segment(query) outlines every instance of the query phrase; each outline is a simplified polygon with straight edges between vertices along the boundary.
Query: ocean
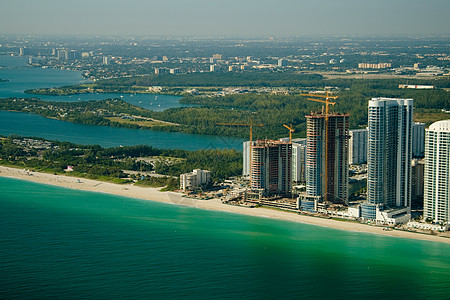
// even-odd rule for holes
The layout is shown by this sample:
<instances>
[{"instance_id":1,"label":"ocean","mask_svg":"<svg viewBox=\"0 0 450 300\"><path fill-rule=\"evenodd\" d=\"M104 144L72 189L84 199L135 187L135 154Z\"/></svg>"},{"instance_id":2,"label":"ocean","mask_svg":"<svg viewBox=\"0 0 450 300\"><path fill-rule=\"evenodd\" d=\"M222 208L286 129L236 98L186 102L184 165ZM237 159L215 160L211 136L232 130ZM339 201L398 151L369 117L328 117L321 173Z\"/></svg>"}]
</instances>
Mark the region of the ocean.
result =
<instances>
[{"instance_id":1,"label":"ocean","mask_svg":"<svg viewBox=\"0 0 450 300\"><path fill-rule=\"evenodd\" d=\"M448 244L337 230L304 224L204 210L111 195L74 190L0 177L0 299L96 298L100 299L135 298L156 299L179 298L189 299L232 298L260 299L337 298L377 298L446 299L450 293L450 248ZM242 140L208 136L201 136L74 124L44 118L31 114L0 112L0 134L32 136L84 144L99 144L106 147L122 145L145 144L163 148L199 149L210 148L229 148L242 149ZM49 87L73 84L83 81L78 71L24 68L27 58L0 56L0 78L11 80L0 84L0 97L24 97L23 90L28 88ZM153 95L141 100L127 95L123 99L147 106L156 102ZM82 95L63 98L51 97L47 100L75 101L104 96ZM159 97L162 108L177 105L175 99Z\"/></svg>"},{"instance_id":2,"label":"ocean","mask_svg":"<svg viewBox=\"0 0 450 300\"><path fill-rule=\"evenodd\" d=\"M447 299L450 292L450 244L390 237L372 234L344 231L304 224L199 209L98 193L75 190L0 177L0 299L95 298L106 299L129 298L162 299L172 298L195 299L227 298L266 299L330 298Z\"/></svg>"}]
</instances>

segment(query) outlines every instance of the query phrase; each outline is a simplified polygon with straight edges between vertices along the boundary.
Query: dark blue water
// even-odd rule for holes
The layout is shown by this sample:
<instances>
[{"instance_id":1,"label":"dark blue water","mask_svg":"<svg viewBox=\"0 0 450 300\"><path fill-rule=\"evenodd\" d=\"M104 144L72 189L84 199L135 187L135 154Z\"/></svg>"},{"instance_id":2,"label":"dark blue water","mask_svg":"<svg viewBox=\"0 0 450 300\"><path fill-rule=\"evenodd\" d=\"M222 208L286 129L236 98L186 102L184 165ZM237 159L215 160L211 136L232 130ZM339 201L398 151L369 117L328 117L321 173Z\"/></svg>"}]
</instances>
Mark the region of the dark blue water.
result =
<instances>
[{"instance_id":1,"label":"dark blue water","mask_svg":"<svg viewBox=\"0 0 450 300\"><path fill-rule=\"evenodd\" d=\"M72 102L83 101L98 100L119 98L129 103L149 110L156 111L162 111L171 108L182 107L195 106L178 103L181 97L177 96L162 95L148 94L131 94L101 93L95 94L89 93L91 94L84 94L65 96L52 96L30 95L26 96L28 97L32 96L36 97L36 96L44 100L53 101Z\"/></svg>"},{"instance_id":2,"label":"dark blue water","mask_svg":"<svg viewBox=\"0 0 450 300\"><path fill-rule=\"evenodd\" d=\"M42 117L38 115L24 113L0 111L0 135L8 136L12 134L23 136L39 137L52 140L65 141L80 144L97 144L104 147L126 146L143 144L165 149L183 149L187 150L210 149L233 149L242 150L243 139L228 137L189 134L181 133L145 130L139 129L117 128L113 127L76 124Z\"/></svg>"},{"instance_id":3,"label":"dark blue water","mask_svg":"<svg viewBox=\"0 0 450 300\"><path fill-rule=\"evenodd\" d=\"M82 82L81 72L55 69L30 68L26 66L27 58L25 57L15 57L3 55L0 55L0 79L9 80L8 82L0 82L0 98L15 97L32 97L22 92L27 89L56 87L60 86L77 84Z\"/></svg>"},{"instance_id":4,"label":"dark blue water","mask_svg":"<svg viewBox=\"0 0 450 300\"><path fill-rule=\"evenodd\" d=\"M169 298L204 299L219 298L282 299L313 298L380 299L447 299L450 292L450 245L336 230L309 225L189 208L109 195L67 189L4 178L0 178L0 189L2 193L0 200L0 298L34 299L61 298L137 298L152 299Z\"/></svg>"},{"instance_id":5,"label":"dark blue water","mask_svg":"<svg viewBox=\"0 0 450 300\"><path fill-rule=\"evenodd\" d=\"M0 135L8 136L12 134L23 136L30 136L62 141L67 141L80 144L97 144L107 148L122 145L137 145L142 144L162 148L193 150L202 149L220 149L224 148L242 150L243 139L215 136L199 135L170 132L107 127L76 124L45 118L31 114L0 111ZM27 89L42 87L51 87L76 84L82 82L82 78L79 72L63 70L34 68L26 67L26 57L15 57L0 55L0 66L9 66L0 70L0 78L9 80L9 82L0 82L0 98L13 97L29 97L31 96L22 92ZM160 111L164 109L183 106L178 102L180 97L160 95L140 94L82 94L69 96L38 96L44 100L63 101L99 100L110 98L120 98L132 104L156 111Z\"/></svg>"},{"instance_id":6,"label":"dark blue water","mask_svg":"<svg viewBox=\"0 0 450 300\"><path fill-rule=\"evenodd\" d=\"M181 97L175 96L147 94L134 94L98 93L94 93L64 96L34 95L32 94L25 94L24 91L28 89L57 87L78 84L86 81L82 77L80 72L48 68L46 69L29 67L26 65L27 61L27 57L18 57L14 56L0 55L0 79L6 79L10 81L6 82L0 82L0 98L17 97L35 97L49 101L56 101L73 102L80 101L99 100L111 98L119 98L131 104L155 111L162 111L169 108L192 106L179 103Z\"/></svg>"}]
</instances>

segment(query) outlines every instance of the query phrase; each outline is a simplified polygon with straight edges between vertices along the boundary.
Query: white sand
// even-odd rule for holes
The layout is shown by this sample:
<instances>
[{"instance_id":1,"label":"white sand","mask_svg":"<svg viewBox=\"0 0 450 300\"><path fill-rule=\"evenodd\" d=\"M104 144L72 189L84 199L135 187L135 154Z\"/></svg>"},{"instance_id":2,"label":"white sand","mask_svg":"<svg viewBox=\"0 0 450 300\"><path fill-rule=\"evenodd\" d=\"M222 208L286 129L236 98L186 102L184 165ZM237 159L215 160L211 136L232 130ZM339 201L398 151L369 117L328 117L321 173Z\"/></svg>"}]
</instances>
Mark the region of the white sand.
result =
<instances>
[{"instance_id":1,"label":"white sand","mask_svg":"<svg viewBox=\"0 0 450 300\"><path fill-rule=\"evenodd\" d=\"M450 243L450 238L394 230L390 231L384 231L382 227L377 227L351 222L346 222L307 216L265 208L248 208L223 204L219 199L203 200L199 200L182 197L181 194L173 192L161 192L154 188L146 188L135 186L131 184L122 185L74 177L35 172L28 172L22 169L18 169L0 166L0 176L21 179L41 183L88 191L108 193L118 195L161 202L194 207L202 209L222 211L253 216L272 218L276 219L315 225L349 231L365 232L390 236L435 241L446 243Z\"/></svg>"}]
</instances>

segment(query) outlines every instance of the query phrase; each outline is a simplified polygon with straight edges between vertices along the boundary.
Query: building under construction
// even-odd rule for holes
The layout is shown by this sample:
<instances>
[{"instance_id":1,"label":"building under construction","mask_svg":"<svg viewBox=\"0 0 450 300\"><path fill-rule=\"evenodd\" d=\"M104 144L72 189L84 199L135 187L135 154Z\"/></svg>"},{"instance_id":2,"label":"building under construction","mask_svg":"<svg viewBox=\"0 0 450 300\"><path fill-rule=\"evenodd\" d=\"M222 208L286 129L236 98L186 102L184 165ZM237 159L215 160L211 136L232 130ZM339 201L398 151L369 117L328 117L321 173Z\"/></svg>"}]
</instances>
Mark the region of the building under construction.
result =
<instances>
[{"instance_id":1,"label":"building under construction","mask_svg":"<svg viewBox=\"0 0 450 300\"><path fill-rule=\"evenodd\" d=\"M251 188L252 192L257 192L260 196L267 197L276 195L285 196L290 196L292 188L291 166L292 152L292 143L284 141L264 140L257 140L251 144L251 162L250 166L251 184Z\"/></svg>"},{"instance_id":2,"label":"building under construction","mask_svg":"<svg viewBox=\"0 0 450 300\"><path fill-rule=\"evenodd\" d=\"M326 122L326 115L317 113L312 113L306 116L307 120L306 173L306 192L308 196L319 197L326 201L337 203L347 203L348 199L348 144L349 114L328 114L328 122Z\"/></svg>"}]
</instances>

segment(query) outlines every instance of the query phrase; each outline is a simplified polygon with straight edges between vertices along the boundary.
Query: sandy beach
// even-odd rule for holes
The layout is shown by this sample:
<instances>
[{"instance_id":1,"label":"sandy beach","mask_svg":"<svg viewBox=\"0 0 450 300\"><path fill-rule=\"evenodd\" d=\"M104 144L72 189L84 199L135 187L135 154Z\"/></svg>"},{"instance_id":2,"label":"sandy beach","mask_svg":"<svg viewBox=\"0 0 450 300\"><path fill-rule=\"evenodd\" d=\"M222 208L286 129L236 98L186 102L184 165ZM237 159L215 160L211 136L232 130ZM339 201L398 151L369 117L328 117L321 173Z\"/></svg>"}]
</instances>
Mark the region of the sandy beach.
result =
<instances>
[{"instance_id":1,"label":"sandy beach","mask_svg":"<svg viewBox=\"0 0 450 300\"><path fill-rule=\"evenodd\" d=\"M135 186L131 184L122 185L74 177L35 172L30 172L26 170L0 166L0 176L26 180L44 184L54 185L68 188L88 191L105 193L179 205L194 207L202 209L221 211L253 216L270 218L294 222L309 224L326 227L349 231L363 232L403 238L407 238L450 243L450 238L415 233L395 230L389 231L384 231L382 227L378 227L350 222L345 222L302 215L270 209L262 208L248 208L223 204L219 199L203 200L199 200L183 197L183 194L172 192L161 192L155 188L146 188Z\"/></svg>"}]
</instances>

